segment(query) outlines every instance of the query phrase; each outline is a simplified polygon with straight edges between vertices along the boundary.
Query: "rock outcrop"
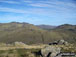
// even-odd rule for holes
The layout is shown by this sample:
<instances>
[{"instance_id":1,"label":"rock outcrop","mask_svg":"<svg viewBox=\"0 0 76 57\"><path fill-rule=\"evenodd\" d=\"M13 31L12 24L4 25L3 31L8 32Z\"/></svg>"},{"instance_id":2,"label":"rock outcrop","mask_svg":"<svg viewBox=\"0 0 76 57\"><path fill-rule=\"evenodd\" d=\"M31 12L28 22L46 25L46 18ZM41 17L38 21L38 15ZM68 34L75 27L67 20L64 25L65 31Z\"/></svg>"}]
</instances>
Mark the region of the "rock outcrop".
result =
<instances>
[{"instance_id":1,"label":"rock outcrop","mask_svg":"<svg viewBox=\"0 0 76 57\"><path fill-rule=\"evenodd\" d=\"M58 40L60 41L56 41L52 43L49 43L49 45L68 45L68 42L64 40Z\"/></svg>"},{"instance_id":2,"label":"rock outcrop","mask_svg":"<svg viewBox=\"0 0 76 57\"><path fill-rule=\"evenodd\" d=\"M21 42L15 42L14 45L18 47L23 47L27 46L25 43Z\"/></svg>"},{"instance_id":3,"label":"rock outcrop","mask_svg":"<svg viewBox=\"0 0 76 57\"><path fill-rule=\"evenodd\" d=\"M60 53L61 49L60 47L51 46L48 46L44 47L42 50L41 48L41 53L43 57L53 57L60 56L58 54Z\"/></svg>"},{"instance_id":4,"label":"rock outcrop","mask_svg":"<svg viewBox=\"0 0 76 57\"><path fill-rule=\"evenodd\" d=\"M68 45L68 42L64 40L59 40L58 43L58 45Z\"/></svg>"}]
</instances>

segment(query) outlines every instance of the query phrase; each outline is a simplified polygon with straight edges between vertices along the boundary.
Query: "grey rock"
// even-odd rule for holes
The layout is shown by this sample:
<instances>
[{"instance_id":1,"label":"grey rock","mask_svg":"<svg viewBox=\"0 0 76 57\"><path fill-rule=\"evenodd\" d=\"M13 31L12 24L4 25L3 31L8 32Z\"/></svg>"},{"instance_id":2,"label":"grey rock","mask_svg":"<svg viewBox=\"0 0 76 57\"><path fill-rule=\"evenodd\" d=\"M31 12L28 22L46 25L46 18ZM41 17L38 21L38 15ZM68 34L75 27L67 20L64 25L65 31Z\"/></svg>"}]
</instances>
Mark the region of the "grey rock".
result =
<instances>
[{"instance_id":1,"label":"grey rock","mask_svg":"<svg viewBox=\"0 0 76 57\"><path fill-rule=\"evenodd\" d=\"M69 43L68 42L63 40L58 40L60 41L55 41L51 43L48 44L50 45L68 45Z\"/></svg>"},{"instance_id":2,"label":"grey rock","mask_svg":"<svg viewBox=\"0 0 76 57\"><path fill-rule=\"evenodd\" d=\"M63 40L59 40L58 43L59 45L63 45L65 41Z\"/></svg>"},{"instance_id":3,"label":"grey rock","mask_svg":"<svg viewBox=\"0 0 76 57\"><path fill-rule=\"evenodd\" d=\"M58 43L58 45L68 45L69 43L67 41L63 40L59 40Z\"/></svg>"},{"instance_id":4,"label":"grey rock","mask_svg":"<svg viewBox=\"0 0 76 57\"><path fill-rule=\"evenodd\" d=\"M49 56L54 57L58 54L60 53L61 48L59 47L49 46L44 47L42 50L41 48L41 53L43 57L48 57Z\"/></svg>"}]
</instances>

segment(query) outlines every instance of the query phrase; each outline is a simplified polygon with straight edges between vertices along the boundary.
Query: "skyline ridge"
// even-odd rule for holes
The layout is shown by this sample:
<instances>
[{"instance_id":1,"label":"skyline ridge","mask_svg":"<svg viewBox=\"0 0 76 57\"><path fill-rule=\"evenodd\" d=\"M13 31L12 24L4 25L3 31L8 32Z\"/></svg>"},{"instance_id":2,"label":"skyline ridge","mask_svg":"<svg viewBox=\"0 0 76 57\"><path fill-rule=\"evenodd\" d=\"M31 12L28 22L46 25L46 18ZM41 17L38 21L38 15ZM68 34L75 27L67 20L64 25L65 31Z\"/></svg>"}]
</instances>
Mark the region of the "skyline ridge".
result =
<instances>
[{"instance_id":1,"label":"skyline ridge","mask_svg":"<svg viewBox=\"0 0 76 57\"><path fill-rule=\"evenodd\" d=\"M66 25L76 25L76 24L73 24L66 23L58 25L57 25L45 24L39 24L37 25L42 25L51 26L55 26ZM3 22L1 23L0 21L0 24L11 23L19 23L23 24L23 23L27 24L31 24L32 23L24 22L19 22L14 21L10 22ZM35 25L37 24L33 24L31 25Z\"/></svg>"}]
</instances>

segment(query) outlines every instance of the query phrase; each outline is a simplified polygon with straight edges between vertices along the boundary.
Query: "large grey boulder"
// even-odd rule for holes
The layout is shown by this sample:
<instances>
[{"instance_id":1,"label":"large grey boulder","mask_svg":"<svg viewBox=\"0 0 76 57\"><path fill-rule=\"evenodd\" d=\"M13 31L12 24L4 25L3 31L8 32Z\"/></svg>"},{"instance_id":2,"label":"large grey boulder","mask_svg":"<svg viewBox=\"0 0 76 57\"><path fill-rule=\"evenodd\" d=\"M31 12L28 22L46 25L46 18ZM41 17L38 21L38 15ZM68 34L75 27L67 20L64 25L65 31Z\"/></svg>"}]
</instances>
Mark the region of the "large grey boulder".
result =
<instances>
[{"instance_id":1,"label":"large grey boulder","mask_svg":"<svg viewBox=\"0 0 76 57\"><path fill-rule=\"evenodd\" d=\"M48 46L44 47L42 50L41 48L41 53L43 57L53 57L58 56L58 55L60 52L61 48L59 47L51 46Z\"/></svg>"}]
</instances>

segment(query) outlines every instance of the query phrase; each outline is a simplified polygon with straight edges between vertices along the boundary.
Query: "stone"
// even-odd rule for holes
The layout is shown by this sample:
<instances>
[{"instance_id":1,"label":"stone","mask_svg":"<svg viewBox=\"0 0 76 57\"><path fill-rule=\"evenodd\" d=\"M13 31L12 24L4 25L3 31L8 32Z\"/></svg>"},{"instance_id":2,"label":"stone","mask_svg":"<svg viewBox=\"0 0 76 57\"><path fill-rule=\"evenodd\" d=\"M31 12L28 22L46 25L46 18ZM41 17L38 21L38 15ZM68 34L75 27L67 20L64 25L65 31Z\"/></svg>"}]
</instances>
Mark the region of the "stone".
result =
<instances>
[{"instance_id":1,"label":"stone","mask_svg":"<svg viewBox=\"0 0 76 57\"><path fill-rule=\"evenodd\" d=\"M58 45L63 45L65 41L63 40L59 40L58 43Z\"/></svg>"},{"instance_id":2,"label":"stone","mask_svg":"<svg viewBox=\"0 0 76 57\"><path fill-rule=\"evenodd\" d=\"M44 47L42 50L41 48L41 53L43 57L49 57L49 56L53 57L57 55L59 53L60 53L61 48L59 47L51 46L48 46Z\"/></svg>"},{"instance_id":3,"label":"stone","mask_svg":"<svg viewBox=\"0 0 76 57\"><path fill-rule=\"evenodd\" d=\"M21 42L15 42L14 45L18 47L23 47L27 46L25 43Z\"/></svg>"}]
</instances>

